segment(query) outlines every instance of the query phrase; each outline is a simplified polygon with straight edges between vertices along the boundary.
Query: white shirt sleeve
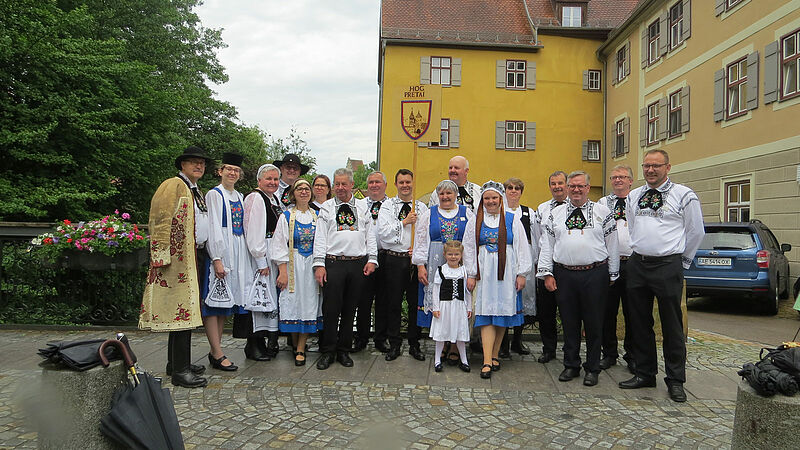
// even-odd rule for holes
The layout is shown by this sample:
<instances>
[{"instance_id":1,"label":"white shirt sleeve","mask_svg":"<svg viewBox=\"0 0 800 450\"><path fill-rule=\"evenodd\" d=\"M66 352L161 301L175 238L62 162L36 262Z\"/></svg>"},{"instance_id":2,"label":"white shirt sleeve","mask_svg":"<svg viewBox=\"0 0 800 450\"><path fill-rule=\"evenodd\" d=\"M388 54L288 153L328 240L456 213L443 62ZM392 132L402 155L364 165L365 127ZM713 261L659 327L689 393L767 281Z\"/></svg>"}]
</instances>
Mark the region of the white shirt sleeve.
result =
<instances>
[{"instance_id":1,"label":"white shirt sleeve","mask_svg":"<svg viewBox=\"0 0 800 450\"><path fill-rule=\"evenodd\" d=\"M429 240L430 210L428 209L422 212L417 221L415 232L415 237L412 256L412 264L417 265L426 265L428 260Z\"/></svg>"},{"instance_id":2,"label":"white shirt sleeve","mask_svg":"<svg viewBox=\"0 0 800 450\"><path fill-rule=\"evenodd\" d=\"M693 191L687 198L688 202L684 207L684 228L686 236L685 250L682 255L682 264L685 269L689 269L697 250L701 244L705 234L701 206L699 200Z\"/></svg>"},{"instance_id":3,"label":"white shirt sleeve","mask_svg":"<svg viewBox=\"0 0 800 450\"><path fill-rule=\"evenodd\" d=\"M512 230L515 238L512 246L515 254L516 255L515 268L516 275L520 275L524 276L531 272L532 265L530 249L525 232L524 226L516 215L512 223Z\"/></svg>"},{"instance_id":4,"label":"white shirt sleeve","mask_svg":"<svg viewBox=\"0 0 800 450\"><path fill-rule=\"evenodd\" d=\"M547 218L542 220L543 231L539 241L539 249L540 251L538 261L537 278L543 278L548 275L552 276L553 264L553 250L555 238L553 234L553 230L552 213Z\"/></svg>"},{"instance_id":5,"label":"white shirt sleeve","mask_svg":"<svg viewBox=\"0 0 800 450\"><path fill-rule=\"evenodd\" d=\"M288 246L289 235L288 224L285 214L281 214L278 221L271 243L271 256L273 261L277 264L288 263L289 259L289 252L291 251Z\"/></svg>"},{"instance_id":6,"label":"white shirt sleeve","mask_svg":"<svg viewBox=\"0 0 800 450\"><path fill-rule=\"evenodd\" d=\"M266 213L267 215L266 206L261 195L257 193L253 193L246 197L244 203L244 228L247 247L251 255L255 260L258 270L263 269L268 267L268 248L265 233L267 220Z\"/></svg>"},{"instance_id":7,"label":"white shirt sleeve","mask_svg":"<svg viewBox=\"0 0 800 450\"><path fill-rule=\"evenodd\" d=\"M329 223L332 219L332 213L333 203L327 200L320 209L316 227L314 243L313 258L313 267L325 267L325 259L327 252L327 245L329 229Z\"/></svg>"},{"instance_id":8,"label":"white shirt sleeve","mask_svg":"<svg viewBox=\"0 0 800 450\"><path fill-rule=\"evenodd\" d=\"M477 268L478 248L475 235L476 223L475 217L473 216L468 219L466 226L462 243L464 247L464 254L463 258L467 273L469 278L475 278L477 275Z\"/></svg>"},{"instance_id":9,"label":"white shirt sleeve","mask_svg":"<svg viewBox=\"0 0 800 450\"><path fill-rule=\"evenodd\" d=\"M437 269L434 274L433 283L433 299L432 297L433 302L432 311L440 311L440 289L443 281L439 274Z\"/></svg>"},{"instance_id":10,"label":"white shirt sleeve","mask_svg":"<svg viewBox=\"0 0 800 450\"><path fill-rule=\"evenodd\" d=\"M206 246L208 253L212 260L221 260L225 251L227 246L225 236L227 230L222 228L222 215L227 213L225 206L225 200L222 195L218 191L211 189L206 194L206 201L209 218L209 234Z\"/></svg>"}]
</instances>

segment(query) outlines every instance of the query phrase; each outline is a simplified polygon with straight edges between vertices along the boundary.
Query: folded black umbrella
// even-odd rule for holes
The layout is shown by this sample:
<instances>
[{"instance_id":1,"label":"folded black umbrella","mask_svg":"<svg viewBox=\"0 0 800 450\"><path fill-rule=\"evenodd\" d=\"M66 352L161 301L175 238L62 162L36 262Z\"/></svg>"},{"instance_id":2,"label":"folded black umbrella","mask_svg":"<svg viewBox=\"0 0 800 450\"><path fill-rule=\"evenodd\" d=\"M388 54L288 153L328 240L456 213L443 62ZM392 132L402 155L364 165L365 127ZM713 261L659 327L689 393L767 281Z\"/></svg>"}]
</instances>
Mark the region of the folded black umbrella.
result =
<instances>
[{"instance_id":1,"label":"folded black umbrella","mask_svg":"<svg viewBox=\"0 0 800 450\"><path fill-rule=\"evenodd\" d=\"M44 358L50 363L63 366L76 371L85 371L101 364L101 360L98 351L102 343L106 341L105 339L94 339L96 340L73 341L64 341L48 343L46 348L38 350L38 354ZM122 360L122 355L117 347L109 346L104 349L106 357L110 360ZM134 363L136 362L136 357L131 350L126 336L123 335L120 339L126 346Z\"/></svg>"},{"instance_id":2,"label":"folded black umbrella","mask_svg":"<svg viewBox=\"0 0 800 450\"><path fill-rule=\"evenodd\" d=\"M100 429L103 434L125 447L133 449L184 449L183 441L173 401L169 390L161 387L161 380L143 372L137 373L132 360L127 353L127 349L120 341L108 340L101 345L99 353L103 364L107 366L108 362L103 351L108 346L116 346L121 352L126 365L132 373L133 382L123 386L115 392L110 413L101 419Z\"/></svg>"}]
</instances>

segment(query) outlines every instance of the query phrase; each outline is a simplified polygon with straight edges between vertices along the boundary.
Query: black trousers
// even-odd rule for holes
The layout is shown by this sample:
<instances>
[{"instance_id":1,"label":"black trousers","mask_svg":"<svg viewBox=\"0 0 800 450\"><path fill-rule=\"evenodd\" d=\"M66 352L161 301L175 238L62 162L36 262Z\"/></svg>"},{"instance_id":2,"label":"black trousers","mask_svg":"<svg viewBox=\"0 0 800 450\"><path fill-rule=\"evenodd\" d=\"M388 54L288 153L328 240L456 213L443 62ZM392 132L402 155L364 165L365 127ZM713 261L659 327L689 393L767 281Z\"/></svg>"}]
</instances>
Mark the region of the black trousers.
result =
<instances>
[{"instance_id":1,"label":"black trousers","mask_svg":"<svg viewBox=\"0 0 800 450\"><path fill-rule=\"evenodd\" d=\"M187 330L173 331L168 332L168 362L172 369L172 373L181 373L187 371L191 363L191 339L192 329Z\"/></svg>"},{"instance_id":2,"label":"black trousers","mask_svg":"<svg viewBox=\"0 0 800 450\"><path fill-rule=\"evenodd\" d=\"M627 260L620 260L620 275L613 285L609 286L604 315L602 336L602 355L605 357L618 358L617 320L620 303L622 304L623 316L626 330L624 339L623 348L625 353L623 357L629 362L633 359L631 322L630 320L631 314L629 308L629 304L626 286L627 284Z\"/></svg>"},{"instance_id":3,"label":"black trousers","mask_svg":"<svg viewBox=\"0 0 800 450\"><path fill-rule=\"evenodd\" d=\"M396 348L401 346L402 340L400 333L402 308L402 302L404 295L407 302L406 316L408 321L407 339L411 348L419 348L420 328L416 323L419 282L417 276L417 267L411 264L411 257L398 256L382 253L383 257L381 264L380 284L384 294L376 297L375 310L375 321L376 325L375 342L382 341L388 338L390 346Z\"/></svg>"},{"instance_id":4,"label":"black trousers","mask_svg":"<svg viewBox=\"0 0 800 450\"><path fill-rule=\"evenodd\" d=\"M580 368L581 364L580 352L582 324L586 337L586 360L583 366L586 372L600 372L599 366L601 346L603 315L609 280L608 265L602 265L588 270L572 271L556 265L553 270L557 285L556 296L564 333L564 366L570 368Z\"/></svg>"},{"instance_id":5,"label":"black trousers","mask_svg":"<svg viewBox=\"0 0 800 450\"><path fill-rule=\"evenodd\" d=\"M378 255L378 267L366 280L365 287L361 297L358 300L356 307L356 331L355 338L360 341L365 342L369 340L372 321L372 316L373 300L376 304L384 291L380 285L380 276L383 266L381 254ZM377 316L375 319L375 326L377 331Z\"/></svg>"},{"instance_id":6,"label":"black trousers","mask_svg":"<svg viewBox=\"0 0 800 450\"><path fill-rule=\"evenodd\" d=\"M353 325L356 305L366 289L367 279L362 272L367 261L367 256L353 260L336 260L326 259L327 282L323 285L323 321L322 342L319 349L324 353L333 352L349 352L352 346L353 336Z\"/></svg>"},{"instance_id":7,"label":"black trousers","mask_svg":"<svg viewBox=\"0 0 800 450\"><path fill-rule=\"evenodd\" d=\"M653 306L654 296L657 300L663 335L663 353L665 364L666 380L683 383L686 379L685 369L686 351L681 305L683 286L683 268L681 262L681 255L677 254L659 258L643 257L634 253L629 260L627 266L627 290L630 306L634 355L637 375L650 378L657 374L657 357L654 329Z\"/></svg>"},{"instance_id":8,"label":"black trousers","mask_svg":"<svg viewBox=\"0 0 800 450\"><path fill-rule=\"evenodd\" d=\"M543 352L551 353L555 354L557 342L557 324L556 320L557 304L555 292L548 291L544 286L543 280L537 278L537 315L539 323L539 329L543 346Z\"/></svg>"}]
</instances>

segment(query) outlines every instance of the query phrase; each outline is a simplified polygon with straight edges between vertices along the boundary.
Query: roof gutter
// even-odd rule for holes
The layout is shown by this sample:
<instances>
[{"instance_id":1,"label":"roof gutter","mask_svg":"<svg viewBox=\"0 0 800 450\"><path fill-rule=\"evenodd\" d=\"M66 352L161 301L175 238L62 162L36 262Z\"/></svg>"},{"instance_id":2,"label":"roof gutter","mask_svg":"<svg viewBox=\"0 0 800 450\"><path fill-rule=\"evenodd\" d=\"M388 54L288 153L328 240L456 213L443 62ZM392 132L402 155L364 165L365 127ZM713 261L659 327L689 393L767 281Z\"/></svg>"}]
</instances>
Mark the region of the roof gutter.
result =
<instances>
[{"instance_id":1,"label":"roof gutter","mask_svg":"<svg viewBox=\"0 0 800 450\"><path fill-rule=\"evenodd\" d=\"M537 45L538 45L539 41L538 40L538 34L537 29L534 24L528 9L527 1L526 0L522 0L523 4L529 24Z\"/></svg>"},{"instance_id":2,"label":"roof gutter","mask_svg":"<svg viewBox=\"0 0 800 450\"><path fill-rule=\"evenodd\" d=\"M401 39L382 37L383 41L387 44L396 44L412 46L437 47L444 48L482 48L493 49L504 48L525 51L537 51L544 46L537 44L522 44L502 43L480 42L457 42L437 40L405 39Z\"/></svg>"}]
</instances>

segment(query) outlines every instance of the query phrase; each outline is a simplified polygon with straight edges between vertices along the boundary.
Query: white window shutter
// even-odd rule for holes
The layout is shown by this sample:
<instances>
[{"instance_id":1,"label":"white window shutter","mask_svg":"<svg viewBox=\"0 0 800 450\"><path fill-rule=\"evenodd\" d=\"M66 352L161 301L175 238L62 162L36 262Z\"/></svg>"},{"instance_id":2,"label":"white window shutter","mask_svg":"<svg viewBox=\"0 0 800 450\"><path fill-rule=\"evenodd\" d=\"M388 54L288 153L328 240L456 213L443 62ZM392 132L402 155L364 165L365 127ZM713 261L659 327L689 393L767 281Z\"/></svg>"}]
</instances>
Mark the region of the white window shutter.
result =
<instances>
[{"instance_id":1,"label":"white window shutter","mask_svg":"<svg viewBox=\"0 0 800 450\"><path fill-rule=\"evenodd\" d=\"M775 102L778 98L778 84L779 70L778 63L779 59L778 56L779 42L775 41L765 47L764 79L763 83L764 87L764 104Z\"/></svg>"},{"instance_id":2,"label":"white window shutter","mask_svg":"<svg viewBox=\"0 0 800 450\"><path fill-rule=\"evenodd\" d=\"M657 122L658 134L658 139L663 140L667 138L669 109L668 102L668 98L665 97L660 99L658 103L659 117Z\"/></svg>"},{"instance_id":3,"label":"white window shutter","mask_svg":"<svg viewBox=\"0 0 800 450\"><path fill-rule=\"evenodd\" d=\"M462 58L453 58L451 65L451 86L461 86L462 62Z\"/></svg>"},{"instance_id":4,"label":"white window shutter","mask_svg":"<svg viewBox=\"0 0 800 450\"><path fill-rule=\"evenodd\" d=\"M506 60L496 60L496 88L506 88Z\"/></svg>"},{"instance_id":5,"label":"white window shutter","mask_svg":"<svg viewBox=\"0 0 800 450\"><path fill-rule=\"evenodd\" d=\"M623 120L624 138L624 152L625 154L629 153L629 152L630 144L629 146L630 138L630 118L626 116Z\"/></svg>"},{"instance_id":6,"label":"white window shutter","mask_svg":"<svg viewBox=\"0 0 800 450\"><path fill-rule=\"evenodd\" d=\"M536 122L526 122L526 127L525 146L526 150L535 150L536 146Z\"/></svg>"},{"instance_id":7,"label":"white window shutter","mask_svg":"<svg viewBox=\"0 0 800 450\"><path fill-rule=\"evenodd\" d=\"M589 86L589 72L588 70L584 70L583 73L583 80L582 89L584 90L588 90Z\"/></svg>"},{"instance_id":8,"label":"white window shutter","mask_svg":"<svg viewBox=\"0 0 800 450\"><path fill-rule=\"evenodd\" d=\"M645 147L647 143L647 138L648 118L647 107L640 109L640 140L639 138L640 147Z\"/></svg>"},{"instance_id":9,"label":"white window shutter","mask_svg":"<svg viewBox=\"0 0 800 450\"><path fill-rule=\"evenodd\" d=\"M625 45L625 54L626 58L624 64L624 76L627 77L630 73L631 48L631 44L629 40Z\"/></svg>"},{"instance_id":10,"label":"white window shutter","mask_svg":"<svg viewBox=\"0 0 800 450\"><path fill-rule=\"evenodd\" d=\"M582 140L582 159L583 161L587 161L588 159L588 141L584 140L583 142Z\"/></svg>"},{"instance_id":11,"label":"white window shutter","mask_svg":"<svg viewBox=\"0 0 800 450\"><path fill-rule=\"evenodd\" d=\"M718 122L723 120L725 115L725 69L719 69L714 74L714 121Z\"/></svg>"},{"instance_id":12,"label":"white window shutter","mask_svg":"<svg viewBox=\"0 0 800 450\"><path fill-rule=\"evenodd\" d=\"M754 52L749 54L747 58L747 88L746 97L747 101L746 106L748 110L756 109L758 106L758 88L759 82L758 78L759 74L759 51Z\"/></svg>"},{"instance_id":13,"label":"white window shutter","mask_svg":"<svg viewBox=\"0 0 800 450\"><path fill-rule=\"evenodd\" d=\"M690 119L690 90L689 86L686 86L681 89L681 132L684 133L689 131Z\"/></svg>"},{"instance_id":14,"label":"white window shutter","mask_svg":"<svg viewBox=\"0 0 800 450\"><path fill-rule=\"evenodd\" d=\"M430 84L430 66L431 64L429 56L425 56L420 58L420 84Z\"/></svg>"},{"instance_id":15,"label":"white window shutter","mask_svg":"<svg viewBox=\"0 0 800 450\"><path fill-rule=\"evenodd\" d=\"M452 148L458 148L460 143L459 130L460 132L460 124L459 120L454 119L450 119L450 129L449 133L450 145L448 145Z\"/></svg>"},{"instance_id":16,"label":"white window shutter","mask_svg":"<svg viewBox=\"0 0 800 450\"><path fill-rule=\"evenodd\" d=\"M496 128L495 130L496 138L495 149L505 149L505 121L496 121Z\"/></svg>"},{"instance_id":17,"label":"white window shutter","mask_svg":"<svg viewBox=\"0 0 800 450\"><path fill-rule=\"evenodd\" d=\"M665 56L669 48L669 26L668 11L664 11L661 15L659 21L659 36L658 40L659 56Z\"/></svg>"},{"instance_id":18,"label":"white window shutter","mask_svg":"<svg viewBox=\"0 0 800 450\"><path fill-rule=\"evenodd\" d=\"M526 72L526 89L536 89L536 62L532 61L527 61Z\"/></svg>"},{"instance_id":19,"label":"white window shutter","mask_svg":"<svg viewBox=\"0 0 800 450\"><path fill-rule=\"evenodd\" d=\"M683 28L681 34L681 41L685 41L687 39L691 36L691 0L683 0L682 8L683 12Z\"/></svg>"},{"instance_id":20,"label":"white window shutter","mask_svg":"<svg viewBox=\"0 0 800 450\"><path fill-rule=\"evenodd\" d=\"M715 0L715 15L718 16L722 14L725 11L726 7L726 1L728 0Z\"/></svg>"},{"instance_id":21,"label":"white window shutter","mask_svg":"<svg viewBox=\"0 0 800 450\"><path fill-rule=\"evenodd\" d=\"M648 63L648 38L647 27L645 27L641 34L641 68L646 68Z\"/></svg>"}]
</instances>

